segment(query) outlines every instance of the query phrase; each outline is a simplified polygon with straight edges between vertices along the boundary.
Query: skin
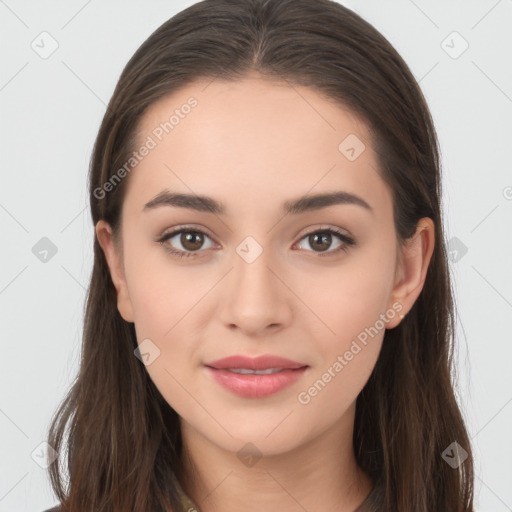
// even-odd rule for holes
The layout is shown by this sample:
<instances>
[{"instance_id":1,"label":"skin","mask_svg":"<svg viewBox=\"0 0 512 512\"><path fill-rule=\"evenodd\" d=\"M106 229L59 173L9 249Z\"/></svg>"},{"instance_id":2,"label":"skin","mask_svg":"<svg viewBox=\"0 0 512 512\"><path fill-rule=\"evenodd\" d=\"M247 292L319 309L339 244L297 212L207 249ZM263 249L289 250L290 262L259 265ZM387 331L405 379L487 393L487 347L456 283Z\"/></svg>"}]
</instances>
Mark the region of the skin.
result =
<instances>
[{"instance_id":1,"label":"skin","mask_svg":"<svg viewBox=\"0 0 512 512\"><path fill-rule=\"evenodd\" d=\"M122 318L134 323L139 344L148 337L161 353L146 369L160 392L180 416L184 448L182 485L204 512L280 510L291 511L316 510L320 502L324 511L351 512L366 498L374 482L356 465L352 443L356 399L369 377L379 355L385 330L394 328L402 320L397 313L386 324L307 405L299 402L297 397L319 379L365 328L372 326L394 304L404 316L420 294L434 246L434 226L430 218L421 219L415 236L400 250L393 222L391 193L377 172L378 165L365 124L348 110L308 88L265 80L255 74L238 81L195 82L152 105L141 120L139 134L141 142L192 95L199 103L131 172L123 206L120 239L113 238L109 224L99 221L95 232L108 262ZM235 354L274 354L310 365L302 379L287 388L267 398L242 398L217 385L203 367L204 363ZM308 194L344 190L362 197L374 211L352 204L335 205L297 215L280 213L284 202ZM164 205L143 213L144 205L163 190L210 196L227 205L225 216ZM332 252L343 243L334 234L324 248L305 234L327 228L337 228L357 241L345 251ZM179 234L161 245L158 236L184 224L207 233L203 240L186 246ZM367 147L356 160L350 162L337 148L347 134L355 134ZM254 238L264 251L251 264L244 260L235 250L248 235ZM252 467L242 462L236 453L250 441L262 456ZM166 251L165 246L190 252L196 243L196 257L176 257Z\"/></svg>"}]
</instances>

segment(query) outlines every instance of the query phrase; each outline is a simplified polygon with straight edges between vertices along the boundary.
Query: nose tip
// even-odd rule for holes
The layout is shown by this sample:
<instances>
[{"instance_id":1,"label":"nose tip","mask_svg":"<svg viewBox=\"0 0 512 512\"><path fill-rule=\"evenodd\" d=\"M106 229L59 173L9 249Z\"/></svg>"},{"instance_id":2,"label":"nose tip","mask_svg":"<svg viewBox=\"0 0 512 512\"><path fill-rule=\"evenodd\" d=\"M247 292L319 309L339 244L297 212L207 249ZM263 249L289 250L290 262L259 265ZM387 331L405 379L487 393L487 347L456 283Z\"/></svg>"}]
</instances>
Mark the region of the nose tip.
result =
<instances>
[{"instance_id":1,"label":"nose tip","mask_svg":"<svg viewBox=\"0 0 512 512\"><path fill-rule=\"evenodd\" d=\"M258 258L249 263L242 257L235 263L235 269L227 279L228 288L222 316L226 325L232 330L238 328L242 330L247 334L255 335L260 331L276 330L284 326L290 321L291 315L286 289L270 268L264 254L260 254ZM249 252L252 250L248 241Z\"/></svg>"}]
</instances>

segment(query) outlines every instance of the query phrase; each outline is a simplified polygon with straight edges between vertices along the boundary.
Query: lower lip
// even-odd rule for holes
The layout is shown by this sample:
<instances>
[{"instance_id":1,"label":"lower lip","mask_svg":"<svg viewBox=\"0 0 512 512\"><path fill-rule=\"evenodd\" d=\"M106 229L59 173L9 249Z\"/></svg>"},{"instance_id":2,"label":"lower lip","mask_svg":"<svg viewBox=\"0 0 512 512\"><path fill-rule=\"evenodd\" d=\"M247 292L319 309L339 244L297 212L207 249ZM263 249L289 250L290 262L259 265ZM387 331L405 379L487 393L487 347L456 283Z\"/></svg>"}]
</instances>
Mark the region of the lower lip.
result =
<instances>
[{"instance_id":1,"label":"lower lip","mask_svg":"<svg viewBox=\"0 0 512 512\"><path fill-rule=\"evenodd\" d=\"M303 376L307 367L285 370L272 374L263 374L258 375L254 374L240 374L228 371L205 366L216 382L237 395L248 398L263 398L275 394L295 382Z\"/></svg>"}]
</instances>

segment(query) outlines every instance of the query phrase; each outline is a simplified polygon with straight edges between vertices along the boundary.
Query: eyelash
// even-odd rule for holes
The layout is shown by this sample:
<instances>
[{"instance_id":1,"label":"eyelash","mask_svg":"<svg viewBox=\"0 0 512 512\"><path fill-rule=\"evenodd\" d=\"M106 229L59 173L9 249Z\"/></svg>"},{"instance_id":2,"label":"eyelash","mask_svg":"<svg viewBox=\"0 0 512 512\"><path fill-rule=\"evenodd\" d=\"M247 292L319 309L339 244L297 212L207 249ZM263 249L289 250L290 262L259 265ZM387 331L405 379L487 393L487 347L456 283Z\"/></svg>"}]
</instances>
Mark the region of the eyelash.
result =
<instances>
[{"instance_id":1,"label":"eyelash","mask_svg":"<svg viewBox=\"0 0 512 512\"><path fill-rule=\"evenodd\" d=\"M316 255L320 257L329 257L340 252L341 251L346 252L357 243L354 240L343 233L333 228L326 228L324 229L317 229L307 233L302 236L299 242L311 235L316 234L327 233L336 235L342 243L342 245L333 251L319 252ZM164 247L164 250L173 255L179 257L196 257L200 251L200 250L192 252L177 250L164 246L164 243L178 234L186 232L191 233L197 233L212 238L202 230L184 226L163 235L156 241ZM315 251L307 251L311 253Z\"/></svg>"}]
</instances>

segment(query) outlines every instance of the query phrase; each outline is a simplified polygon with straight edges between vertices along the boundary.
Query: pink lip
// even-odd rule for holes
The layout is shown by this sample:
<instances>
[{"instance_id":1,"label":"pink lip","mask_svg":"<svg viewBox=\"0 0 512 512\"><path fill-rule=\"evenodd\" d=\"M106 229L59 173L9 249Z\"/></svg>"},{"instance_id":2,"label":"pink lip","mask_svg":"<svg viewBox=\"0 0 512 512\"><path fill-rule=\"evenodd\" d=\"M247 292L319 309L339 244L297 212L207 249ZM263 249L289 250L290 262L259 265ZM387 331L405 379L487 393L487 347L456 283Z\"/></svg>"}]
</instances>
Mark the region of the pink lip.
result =
<instances>
[{"instance_id":1,"label":"pink lip","mask_svg":"<svg viewBox=\"0 0 512 512\"><path fill-rule=\"evenodd\" d=\"M231 369L235 368L242 369L263 370L273 368L278 368L295 369L307 366L306 364L283 358L276 356L266 354L253 358L240 355L231 356L207 363L204 365L218 369Z\"/></svg>"},{"instance_id":2,"label":"pink lip","mask_svg":"<svg viewBox=\"0 0 512 512\"><path fill-rule=\"evenodd\" d=\"M304 374L309 366L291 360L269 355L264 355L256 358L250 358L243 356L234 356L211 362L205 365L206 369L216 382L237 395L248 398L262 398L274 394L295 382ZM228 370L231 369L245 369L262 370L271 368L280 368L284 370L273 374L261 375L239 374Z\"/></svg>"}]
</instances>

